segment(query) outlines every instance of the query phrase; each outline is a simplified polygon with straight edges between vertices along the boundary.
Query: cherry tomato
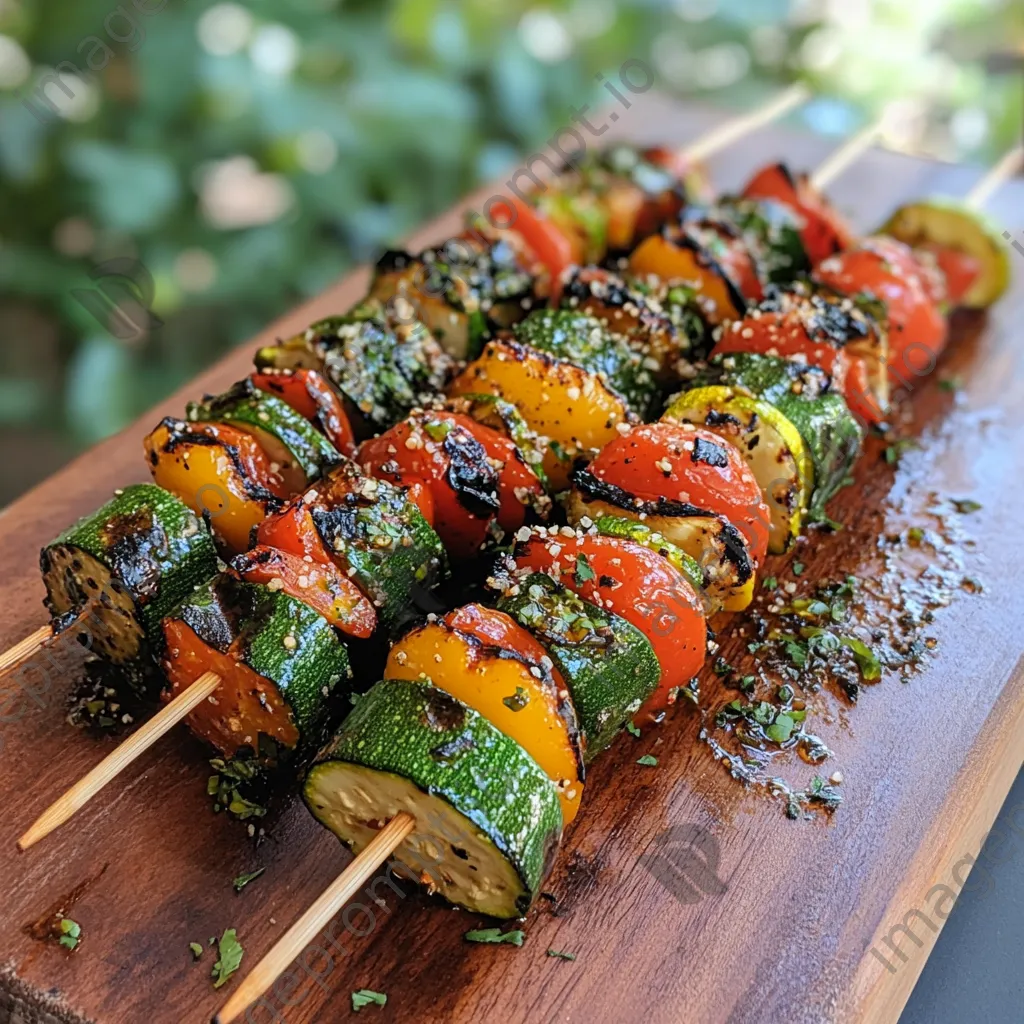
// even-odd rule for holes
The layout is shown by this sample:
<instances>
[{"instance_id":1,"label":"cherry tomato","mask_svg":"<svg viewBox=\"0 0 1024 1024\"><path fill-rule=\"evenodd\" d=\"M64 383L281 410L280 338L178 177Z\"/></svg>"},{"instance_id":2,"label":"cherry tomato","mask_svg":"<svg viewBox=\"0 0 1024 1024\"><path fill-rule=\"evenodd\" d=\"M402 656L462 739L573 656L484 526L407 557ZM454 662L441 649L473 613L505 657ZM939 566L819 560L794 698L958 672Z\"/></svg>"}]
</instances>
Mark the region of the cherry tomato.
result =
<instances>
[{"instance_id":1,"label":"cherry tomato","mask_svg":"<svg viewBox=\"0 0 1024 1024\"><path fill-rule=\"evenodd\" d=\"M434 526L452 559L468 558L478 552L501 508L498 471L490 461L488 451L475 436L480 425L469 417L449 412L416 412L381 435L363 443L358 450L357 460L366 473L399 485L422 485L429 491L433 502Z\"/></svg>"},{"instance_id":2,"label":"cherry tomato","mask_svg":"<svg viewBox=\"0 0 1024 1024\"><path fill-rule=\"evenodd\" d=\"M929 274L914 257L910 248L891 239L869 239L852 249L824 261L815 272L816 279L840 293L852 296L865 293L883 302L886 308L889 328L889 373L899 382L905 382L907 371L919 375L930 372L946 343L949 326L936 305L936 275Z\"/></svg>"},{"instance_id":3,"label":"cherry tomato","mask_svg":"<svg viewBox=\"0 0 1024 1024\"><path fill-rule=\"evenodd\" d=\"M347 634L361 638L369 638L376 629L377 617L373 604L339 568L332 563L308 562L300 555L265 546L258 546L234 559L231 567L245 581L274 586L318 612L331 624Z\"/></svg>"},{"instance_id":4,"label":"cherry tomato","mask_svg":"<svg viewBox=\"0 0 1024 1024\"><path fill-rule=\"evenodd\" d=\"M516 549L515 560L518 567L547 573L586 600L622 617L647 635L661 667L660 683L643 708L654 715L674 702L675 693L700 671L706 654L707 630L701 602L684 576L659 554L632 541L583 533L570 538L537 534Z\"/></svg>"},{"instance_id":5,"label":"cherry tomato","mask_svg":"<svg viewBox=\"0 0 1024 1024\"><path fill-rule=\"evenodd\" d=\"M552 223L520 198L501 196L500 202L493 204L491 213L492 223L495 228L514 232L522 238L534 255L550 272L553 288L556 288L564 270L573 263L575 258L571 241Z\"/></svg>"},{"instance_id":6,"label":"cherry tomato","mask_svg":"<svg viewBox=\"0 0 1024 1024\"><path fill-rule=\"evenodd\" d=\"M590 464L589 471L600 480L621 488L632 496L648 500L663 498L685 502L728 519L746 537L754 564L761 565L767 553L771 515L763 500L760 486L746 462L734 446L710 431L670 421L665 421L638 427L610 442Z\"/></svg>"},{"instance_id":7,"label":"cherry tomato","mask_svg":"<svg viewBox=\"0 0 1024 1024\"><path fill-rule=\"evenodd\" d=\"M356 445L352 428L340 398L321 375L315 371L306 369L254 373L251 377L253 384L260 390L279 397L297 412L315 425L341 454L351 457L354 453Z\"/></svg>"},{"instance_id":8,"label":"cherry tomato","mask_svg":"<svg viewBox=\"0 0 1024 1024\"><path fill-rule=\"evenodd\" d=\"M849 247L853 242L854 236L852 230L841 216L822 195L812 187L806 175L794 176L783 163L767 166L754 175L743 191L743 197L755 199L777 199L793 209L804 221L801 236L806 252L813 265Z\"/></svg>"}]
</instances>

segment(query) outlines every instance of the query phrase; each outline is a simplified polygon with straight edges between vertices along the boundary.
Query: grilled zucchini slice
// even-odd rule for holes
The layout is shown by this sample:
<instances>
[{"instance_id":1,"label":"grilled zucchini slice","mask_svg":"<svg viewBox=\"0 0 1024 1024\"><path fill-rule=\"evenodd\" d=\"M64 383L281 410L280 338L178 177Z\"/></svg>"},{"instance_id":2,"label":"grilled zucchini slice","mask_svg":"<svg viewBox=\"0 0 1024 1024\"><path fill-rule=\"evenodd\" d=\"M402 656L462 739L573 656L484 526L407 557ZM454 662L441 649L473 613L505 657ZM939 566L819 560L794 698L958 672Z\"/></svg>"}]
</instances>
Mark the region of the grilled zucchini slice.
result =
<instances>
[{"instance_id":1,"label":"grilled zucchini slice","mask_svg":"<svg viewBox=\"0 0 1024 1024\"><path fill-rule=\"evenodd\" d=\"M655 501L641 499L621 488L599 479L582 467L572 474L573 487L567 503L567 513L570 524L579 525L584 519L595 523L605 517L624 519L644 525L684 552L698 564L698 571L705 585L705 592L715 609L734 604L737 597L755 573L748 542L741 532L726 518L685 502L662 498Z\"/></svg>"},{"instance_id":2,"label":"grilled zucchini slice","mask_svg":"<svg viewBox=\"0 0 1024 1024\"><path fill-rule=\"evenodd\" d=\"M325 547L347 570L354 581L373 602L386 635L395 639L420 612L418 597L433 589L448 575L448 560L441 540L403 489L384 481L362 475L354 464L347 463L335 470L303 498Z\"/></svg>"},{"instance_id":3,"label":"grilled zucchini slice","mask_svg":"<svg viewBox=\"0 0 1024 1024\"><path fill-rule=\"evenodd\" d=\"M850 412L842 396L832 391L830 378L819 368L803 365L784 358L750 353L734 353L713 358L707 368L694 382L694 386L723 385L745 391L770 403L798 429L814 465L814 488L808 510L812 522L824 517L826 504L844 484L860 452L863 433L856 419Z\"/></svg>"},{"instance_id":4,"label":"grilled zucchini slice","mask_svg":"<svg viewBox=\"0 0 1024 1024\"><path fill-rule=\"evenodd\" d=\"M428 249L416 257L402 251L388 251L378 262L370 293L370 297L382 303L394 303L396 299L405 301L419 320L433 333L448 354L459 360L477 357L485 342L499 329L509 327L524 316L534 304L533 278L507 240L498 240L486 246L477 240L460 238L450 240L438 249Z\"/></svg>"},{"instance_id":5,"label":"grilled zucchini slice","mask_svg":"<svg viewBox=\"0 0 1024 1024\"><path fill-rule=\"evenodd\" d=\"M588 313L567 309L535 311L515 327L514 333L518 341L537 350L573 364L600 377L611 389L624 397L632 410L642 417L651 405L656 386L652 369L658 368L648 364L644 349L632 347L625 337L614 332L598 318Z\"/></svg>"},{"instance_id":6,"label":"grilled zucchini slice","mask_svg":"<svg viewBox=\"0 0 1024 1024\"><path fill-rule=\"evenodd\" d=\"M390 652L384 674L389 678L413 680L425 679L486 717L491 723L513 739L545 770L559 791L564 823L569 824L576 816L583 790L583 748L576 710L561 680L555 680L551 660L530 633L502 613L471 604L440 620L426 623L399 640Z\"/></svg>"},{"instance_id":7,"label":"grilled zucchini slice","mask_svg":"<svg viewBox=\"0 0 1024 1024\"><path fill-rule=\"evenodd\" d=\"M770 511L769 552L776 554L785 552L800 534L804 513L809 506L814 484L813 462L799 431L777 408L741 389L715 385L686 390L672 401L662 418L707 428L732 443L743 455L759 484Z\"/></svg>"},{"instance_id":8,"label":"grilled zucchini slice","mask_svg":"<svg viewBox=\"0 0 1024 1024\"><path fill-rule=\"evenodd\" d=\"M544 644L570 695L583 731L587 764L606 747L657 687L662 672L650 641L635 627L620 616L587 602L543 573L535 573L518 582L518 592L505 594L497 605Z\"/></svg>"},{"instance_id":9,"label":"grilled zucchini slice","mask_svg":"<svg viewBox=\"0 0 1024 1024\"><path fill-rule=\"evenodd\" d=\"M540 766L513 740L472 709L441 690L423 682L388 680L376 684L359 702L308 773L302 794L313 815L358 854L388 821L403 810L416 818L416 828L392 854L396 874L421 882L459 906L499 918L524 916L537 896L555 858L561 839L562 819L557 790Z\"/></svg>"},{"instance_id":10,"label":"grilled zucchini slice","mask_svg":"<svg viewBox=\"0 0 1024 1024\"><path fill-rule=\"evenodd\" d=\"M307 368L319 371L331 382L346 403L346 412L359 440L386 429L403 418L412 408L427 406L444 387L456 366L428 329L407 310L400 317L376 301L366 301L344 316L334 316L317 322L301 334L256 352L257 368Z\"/></svg>"},{"instance_id":11,"label":"grilled zucchini slice","mask_svg":"<svg viewBox=\"0 0 1024 1024\"><path fill-rule=\"evenodd\" d=\"M92 656L122 669L136 689L145 689L154 682L153 668L163 649L162 618L173 610L179 602L216 573L218 562L212 538L205 524L182 501L154 484L127 487L93 514L78 521L41 550L40 567L47 594L44 602L59 632L62 622L73 621L90 609L81 625Z\"/></svg>"}]
</instances>

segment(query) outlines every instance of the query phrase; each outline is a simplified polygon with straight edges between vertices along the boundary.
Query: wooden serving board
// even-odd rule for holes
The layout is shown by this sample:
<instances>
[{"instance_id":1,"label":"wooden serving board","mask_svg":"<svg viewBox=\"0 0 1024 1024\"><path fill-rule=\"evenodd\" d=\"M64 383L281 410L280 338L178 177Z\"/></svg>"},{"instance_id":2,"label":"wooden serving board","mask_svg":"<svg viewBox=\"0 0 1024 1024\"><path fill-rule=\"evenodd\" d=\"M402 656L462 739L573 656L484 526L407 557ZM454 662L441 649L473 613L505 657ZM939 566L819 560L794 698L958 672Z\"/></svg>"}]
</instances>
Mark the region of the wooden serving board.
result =
<instances>
[{"instance_id":1,"label":"wooden serving board","mask_svg":"<svg viewBox=\"0 0 1024 1024\"><path fill-rule=\"evenodd\" d=\"M850 709L836 699L814 729L836 753L824 771L842 769L844 802L833 818L788 821L778 803L743 790L697 739L698 717L688 708L638 741L624 735L588 775L583 814L569 831L548 890L558 898L530 916L524 947L469 945L461 935L480 920L412 893L376 888L385 908L367 898L313 948L248 1017L253 1024L347 1020L353 989L386 991L388 1006L361 1011L380 1021L746 1022L896 1021L941 926L932 885L961 883L1024 757L1024 622L1017 585L1024 576L1024 549L1015 536L1024 490L1023 256L1014 286L989 319L960 319L940 371L966 382L959 399L939 387L936 374L917 385L910 404L923 447L891 469L875 449L859 463L857 482L834 505L843 533L816 536L800 550L808 578L878 572L878 537L931 493L976 499L984 507L964 519L966 571L982 579L984 593L959 595L933 622L936 653L907 684L887 677ZM73 657L59 654L50 685L37 671L4 679L0 712L0 1021L199 1022L209 1019L240 976L216 993L209 979L213 951L193 966L189 944L237 927L248 969L345 864L348 856L295 799L267 822L269 837L257 850L241 825L208 810L206 752L182 730L168 737L65 827L22 856L14 840L50 801L98 760L110 745L79 734L63 721L63 698ZM179 411L188 397L220 389L246 373L254 347L347 307L362 295L368 276L360 272L279 322L117 438L104 442L7 509L0 519L0 645L12 643L44 622L35 552L67 523L101 504L115 487L146 478L140 438L159 416ZM874 227L900 201L934 192L964 195L976 172L877 152L837 183L832 194L863 229ZM822 140L771 128L712 162L714 181L733 189L757 166L775 157L812 167L830 147ZM620 118L621 136L682 144L722 115L652 100ZM23 929L70 897L85 940L74 954L30 938ZM1023 228L1024 185L1015 182L990 205L995 218L1013 231ZM414 237L414 247L452 236L460 222L454 211ZM915 940L896 932L903 960L883 940L910 913ZM237 896L230 880L261 865L266 874ZM744 642L725 631L725 652L731 659ZM576 953L574 962L545 956L548 948ZM656 769L634 763L645 752L658 756ZM707 670L702 688L717 697L715 676Z\"/></svg>"}]
</instances>

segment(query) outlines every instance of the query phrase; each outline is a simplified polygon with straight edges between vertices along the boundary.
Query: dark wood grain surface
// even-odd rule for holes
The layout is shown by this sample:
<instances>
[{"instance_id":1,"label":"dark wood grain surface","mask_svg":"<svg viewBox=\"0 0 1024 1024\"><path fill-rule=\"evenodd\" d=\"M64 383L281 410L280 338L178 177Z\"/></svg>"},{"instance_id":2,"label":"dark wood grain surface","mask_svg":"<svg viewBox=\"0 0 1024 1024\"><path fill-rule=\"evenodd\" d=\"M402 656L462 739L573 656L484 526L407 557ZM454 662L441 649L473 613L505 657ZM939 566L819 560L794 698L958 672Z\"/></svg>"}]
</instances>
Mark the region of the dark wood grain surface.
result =
<instances>
[{"instance_id":1,"label":"dark wood grain surface","mask_svg":"<svg viewBox=\"0 0 1024 1024\"><path fill-rule=\"evenodd\" d=\"M878 537L919 515L933 494L971 497L983 507L963 521L965 570L982 580L984 593L958 596L934 618L935 654L909 683L888 678L865 692L853 710L837 699L815 730L834 751L845 800L833 819L789 821L775 802L742 789L697 739L699 719L687 709L640 740L623 736L589 774L582 815L570 830L548 890L557 898L530 917L524 947L468 945L461 936L480 919L379 885L383 907L367 896L249 1015L249 1021L325 1022L349 1018L351 991L365 987L388 993L387 1007L362 1010L369 1021L726 1022L895 1021L935 939L931 925L914 926L920 945L903 936L892 970L869 951L959 865L976 853L1024 757L1024 622L1018 590L1024 567L1018 520L1024 488L1024 259L1019 258L1015 286L989 319L961 318L940 371L966 382L961 396L918 381L910 405L922 445L892 469L874 447L859 465L856 484L834 504L844 532L814 538L800 552L809 576L880 573ZM206 752L183 731L167 738L67 826L22 856L14 841L45 806L105 753L108 745L79 734L63 722L63 700L75 656L58 651L48 682L41 659L0 686L0 1021L92 1020L108 1024L208 1021L234 983L215 993L210 982L211 951L195 966L188 945L236 927L249 968L345 864L348 856L294 798L267 823L269 837L257 850L240 825L208 810ZM123 434L99 445L0 515L0 645L6 646L44 622L36 551L68 522L100 505L114 487L147 478L140 451L144 429L191 397L243 376L256 345L304 326L317 316L343 310L360 297L367 278L360 272L266 331ZM977 175L974 171L872 152L832 190L861 228L872 228L903 199L935 192L963 194ZM649 865L667 828L696 825L718 852L717 877L693 903L676 898ZM715 181L729 189L770 157L812 166L829 148L823 141L771 128L712 162ZM620 119L620 135L681 144L717 116L653 100ZM84 941L74 955L31 938L23 930L75 891ZM1001 191L990 210L1007 229L1024 229L1024 184ZM452 214L417 234L416 245L449 236L459 220ZM230 880L258 865L267 873L237 896ZM735 622L723 637L728 657L745 645ZM544 955L549 948L577 953L574 963ZM657 769L634 763L645 752L658 756ZM712 697L718 683L709 671L702 684Z\"/></svg>"}]
</instances>

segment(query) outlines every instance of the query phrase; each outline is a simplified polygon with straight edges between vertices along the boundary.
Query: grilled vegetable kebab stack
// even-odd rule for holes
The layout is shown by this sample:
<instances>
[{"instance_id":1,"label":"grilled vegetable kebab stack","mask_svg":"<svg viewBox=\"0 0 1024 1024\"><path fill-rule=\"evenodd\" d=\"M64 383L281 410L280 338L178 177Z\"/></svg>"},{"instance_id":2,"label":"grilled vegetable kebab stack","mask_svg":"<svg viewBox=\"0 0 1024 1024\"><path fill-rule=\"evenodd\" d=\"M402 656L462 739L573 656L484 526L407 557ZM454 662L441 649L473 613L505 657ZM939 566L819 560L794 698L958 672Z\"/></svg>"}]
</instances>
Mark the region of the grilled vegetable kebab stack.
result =
<instances>
[{"instance_id":1,"label":"grilled vegetable kebab stack","mask_svg":"<svg viewBox=\"0 0 1024 1024\"><path fill-rule=\"evenodd\" d=\"M152 691L161 668L168 698L211 669L223 683L188 723L222 755L275 765L313 760L303 790L312 813L357 852L401 810L418 824L393 855L400 871L463 906L502 918L524 914L537 894L583 794L587 764L639 713L658 721L699 671L706 654L709 616L746 607L765 557L786 551L846 481L867 427L885 422L892 388L933 364L946 340L948 307L992 303L1005 285L1005 255L976 215L940 204L915 203L894 215L887 235L857 241L822 196L780 164L758 173L741 196L703 207L690 202L665 152L617 148L533 203L510 199L507 228L470 223L465 235L417 255L391 251L381 261L366 301L258 353L256 373L225 393L191 405L185 418L163 420L144 445L156 484L130 488L44 549L42 563L51 613L60 627L92 607L93 654ZM457 577L488 578L473 602L447 612L424 601L452 564Z\"/></svg>"}]
</instances>

